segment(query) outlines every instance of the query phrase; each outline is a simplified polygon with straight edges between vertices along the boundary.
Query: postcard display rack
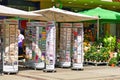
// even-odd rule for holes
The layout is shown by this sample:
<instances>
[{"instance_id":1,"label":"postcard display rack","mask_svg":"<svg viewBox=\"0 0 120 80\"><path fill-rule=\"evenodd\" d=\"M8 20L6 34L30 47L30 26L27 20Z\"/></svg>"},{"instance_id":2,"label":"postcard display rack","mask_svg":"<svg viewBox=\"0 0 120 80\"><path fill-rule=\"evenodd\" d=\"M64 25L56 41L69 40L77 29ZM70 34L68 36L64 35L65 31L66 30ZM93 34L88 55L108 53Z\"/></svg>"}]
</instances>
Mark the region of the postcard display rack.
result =
<instances>
[{"instance_id":1,"label":"postcard display rack","mask_svg":"<svg viewBox=\"0 0 120 80\"><path fill-rule=\"evenodd\" d=\"M83 52L84 54L83 49L83 24L81 23L73 23L73 30L72 37L73 35L72 39L73 43L72 48L73 46L73 51L72 58L73 56L72 63L72 69L78 69L76 70L81 69L82 71L83 67Z\"/></svg>"},{"instance_id":2,"label":"postcard display rack","mask_svg":"<svg viewBox=\"0 0 120 80\"><path fill-rule=\"evenodd\" d=\"M46 47L46 22L29 22L27 23L26 38L26 55L27 55L29 59L25 62L25 66L30 67L36 69L44 69L45 67L45 61Z\"/></svg>"},{"instance_id":3,"label":"postcard display rack","mask_svg":"<svg viewBox=\"0 0 120 80\"><path fill-rule=\"evenodd\" d=\"M56 72L55 67L55 61L56 47L56 26L54 21L49 21L47 24L47 29L46 27L47 32L46 45L46 69L45 67L44 72L51 71Z\"/></svg>"},{"instance_id":4,"label":"postcard display rack","mask_svg":"<svg viewBox=\"0 0 120 80\"><path fill-rule=\"evenodd\" d=\"M0 20L0 72L3 72L3 37L4 39L3 31L4 29L3 20Z\"/></svg>"},{"instance_id":5,"label":"postcard display rack","mask_svg":"<svg viewBox=\"0 0 120 80\"><path fill-rule=\"evenodd\" d=\"M55 68L55 59L56 45L56 29L55 22L53 21L49 21L47 24L47 30L46 28L47 32L46 45L46 69L45 67L44 71L56 71Z\"/></svg>"},{"instance_id":6,"label":"postcard display rack","mask_svg":"<svg viewBox=\"0 0 120 80\"><path fill-rule=\"evenodd\" d=\"M71 54L71 42L72 28L72 23L61 23L60 26L60 45L59 58L60 59L59 62L60 60L59 65L61 67L70 67L71 65L71 56L70 58Z\"/></svg>"},{"instance_id":7,"label":"postcard display rack","mask_svg":"<svg viewBox=\"0 0 120 80\"><path fill-rule=\"evenodd\" d=\"M5 19L5 20L0 21L0 56L1 54L0 63L0 68L3 73L9 73L7 74L12 73L17 73L18 71L18 34L17 36L18 30L18 21L16 20Z\"/></svg>"}]
</instances>

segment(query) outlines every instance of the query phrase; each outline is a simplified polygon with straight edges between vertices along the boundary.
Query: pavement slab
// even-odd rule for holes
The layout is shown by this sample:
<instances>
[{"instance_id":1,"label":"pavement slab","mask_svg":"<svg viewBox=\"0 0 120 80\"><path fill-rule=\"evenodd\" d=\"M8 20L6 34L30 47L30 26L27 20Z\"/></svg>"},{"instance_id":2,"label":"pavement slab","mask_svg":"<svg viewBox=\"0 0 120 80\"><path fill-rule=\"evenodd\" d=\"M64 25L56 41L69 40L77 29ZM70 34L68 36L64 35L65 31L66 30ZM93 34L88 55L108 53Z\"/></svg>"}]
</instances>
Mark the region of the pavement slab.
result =
<instances>
[{"instance_id":1,"label":"pavement slab","mask_svg":"<svg viewBox=\"0 0 120 80\"><path fill-rule=\"evenodd\" d=\"M5 74L1 76L0 75L0 80L120 80L120 67L116 66L118 67L102 66L86 66L85 65L84 70L78 70L80 71L75 70L71 70L71 68L56 68L57 72L43 72L43 70L35 70L26 68L22 69L20 69L18 74L14 74L10 75L12 74L9 75Z\"/></svg>"}]
</instances>

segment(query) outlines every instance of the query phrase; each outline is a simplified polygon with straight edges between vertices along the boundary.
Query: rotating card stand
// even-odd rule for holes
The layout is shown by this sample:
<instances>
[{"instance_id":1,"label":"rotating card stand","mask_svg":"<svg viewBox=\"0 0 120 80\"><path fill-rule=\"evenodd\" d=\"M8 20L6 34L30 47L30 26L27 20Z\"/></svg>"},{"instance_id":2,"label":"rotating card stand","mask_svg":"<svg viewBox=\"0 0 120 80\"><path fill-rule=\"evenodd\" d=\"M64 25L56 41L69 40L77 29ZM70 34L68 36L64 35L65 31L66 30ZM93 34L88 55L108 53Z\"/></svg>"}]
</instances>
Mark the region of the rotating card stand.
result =
<instances>
[{"instance_id":1,"label":"rotating card stand","mask_svg":"<svg viewBox=\"0 0 120 80\"><path fill-rule=\"evenodd\" d=\"M3 19L5 20L1 20L0 23L0 70L2 74L7 73L7 74L14 73L18 73L18 39L17 41L18 37L17 35L18 31L18 22L17 20L7 19Z\"/></svg>"},{"instance_id":2,"label":"rotating card stand","mask_svg":"<svg viewBox=\"0 0 120 80\"><path fill-rule=\"evenodd\" d=\"M35 70L40 69L44 69L45 67L45 63L43 62L39 62L39 63L32 60L27 60L29 61L25 62L24 66L25 64L25 67L32 68Z\"/></svg>"},{"instance_id":3,"label":"rotating card stand","mask_svg":"<svg viewBox=\"0 0 120 80\"><path fill-rule=\"evenodd\" d=\"M83 24L81 23L73 23L73 55L72 53L73 57L72 68L70 69L75 70L83 70L84 69L83 66L83 59L84 61L83 56L84 58L83 53L84 55L83 48Z\"/></svg>"}]
</instances>

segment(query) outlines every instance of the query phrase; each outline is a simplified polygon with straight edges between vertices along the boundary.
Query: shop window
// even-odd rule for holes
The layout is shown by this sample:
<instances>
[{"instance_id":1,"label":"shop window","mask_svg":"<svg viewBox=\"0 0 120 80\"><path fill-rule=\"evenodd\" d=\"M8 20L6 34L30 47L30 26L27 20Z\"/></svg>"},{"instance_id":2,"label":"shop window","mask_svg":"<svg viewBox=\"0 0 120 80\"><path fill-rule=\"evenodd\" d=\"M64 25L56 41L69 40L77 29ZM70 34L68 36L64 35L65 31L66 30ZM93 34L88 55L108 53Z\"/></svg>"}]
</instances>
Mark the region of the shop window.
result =
<instances>
[{"instance_id":1,"label":"shop window","mask_svg":"<svg viewBox=\"0 0 120 80\"><path fill-rule=\"evenodd\" d=\"M97 27L96 23L84 23L84 40L87 41L85 40L93 42L97 39Z\"/></svg>"},{"instance_id":2,"label":"shop window","mask_svg":"<svg viewBox=\"0 0 120 80\"><path fill-rule=\"evenodd\" d=\"M116 36L116 24L110 23L105 23L101 25L100 28L100 37L104 37L105 35L109 35Z\"/></svg>"}]
</instances>

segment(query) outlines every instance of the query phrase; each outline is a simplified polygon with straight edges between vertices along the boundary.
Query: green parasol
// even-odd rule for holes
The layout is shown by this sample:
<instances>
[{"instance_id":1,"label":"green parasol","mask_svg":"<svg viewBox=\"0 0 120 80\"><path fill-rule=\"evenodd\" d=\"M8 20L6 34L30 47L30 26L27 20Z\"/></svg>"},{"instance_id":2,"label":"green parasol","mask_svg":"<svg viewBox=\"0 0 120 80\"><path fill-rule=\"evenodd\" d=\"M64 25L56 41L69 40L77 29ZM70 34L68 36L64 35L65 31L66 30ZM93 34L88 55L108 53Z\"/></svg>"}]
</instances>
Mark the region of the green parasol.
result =
<instances>
[{"instance_id":1,"label":"green parasol","mask_svg":"<svg viewBox=\"0 0 120 80\"><path fill-rule=\"evenodd\" d=\"M100 20L101 19L114 20L120 20L120 13L118 12L113 11L105 9L103 9L99 7L92 9L81 12L77 12L79 13L88 15L93 16L98 16Z\"/></svg>"}]
</instances>

